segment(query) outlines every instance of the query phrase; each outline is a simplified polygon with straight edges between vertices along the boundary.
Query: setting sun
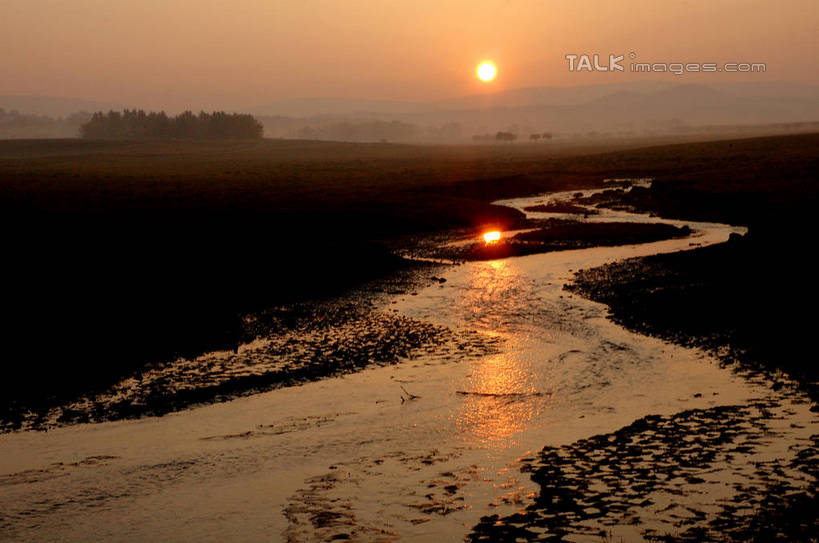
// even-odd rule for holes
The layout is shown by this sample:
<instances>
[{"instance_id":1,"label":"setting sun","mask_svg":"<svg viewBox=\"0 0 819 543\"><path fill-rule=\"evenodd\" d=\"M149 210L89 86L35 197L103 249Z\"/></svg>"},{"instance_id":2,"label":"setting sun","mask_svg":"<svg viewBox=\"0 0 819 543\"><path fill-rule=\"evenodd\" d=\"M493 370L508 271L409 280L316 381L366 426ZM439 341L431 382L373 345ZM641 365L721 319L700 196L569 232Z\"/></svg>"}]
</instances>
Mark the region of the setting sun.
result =
<instances>
[{"instance_id":1,"label":"setting sun","mask_svg":"<svg viewBox=\"0 0 819 543\"><path fill-rule=\"evenodd\" d=\"M484 233L483 237L485 242L489 244L499 241L501 237L501 233L498 231L492 231Z\"/></svg>"},{"instance_id":2,"label":"setting sun","mask_svg":"<svg viewBox=\"0 0 819 543\"><path fill-rule=\"evenodd\" d=\"M497 69L495 65L491 62L487 61L488 62L482 62L477 68L476 72L479 79L485 82L489 82L495 79L497 73Z\"/></svg>"}]
</instances>

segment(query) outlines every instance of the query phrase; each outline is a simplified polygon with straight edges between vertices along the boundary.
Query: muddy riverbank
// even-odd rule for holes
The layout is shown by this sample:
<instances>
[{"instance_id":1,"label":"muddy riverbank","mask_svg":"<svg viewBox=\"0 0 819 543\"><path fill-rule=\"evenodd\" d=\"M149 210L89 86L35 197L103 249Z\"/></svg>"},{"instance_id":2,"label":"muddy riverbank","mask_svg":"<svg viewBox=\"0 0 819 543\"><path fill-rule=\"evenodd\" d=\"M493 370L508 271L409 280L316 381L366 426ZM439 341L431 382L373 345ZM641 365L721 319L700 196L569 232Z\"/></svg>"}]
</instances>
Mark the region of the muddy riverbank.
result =
<instances>
[{"instance_id":1,"label":"muddy riverbank","mask_svg":"<svg viewBox=\"0 0 819 543\"><path fill-rule=\"evenodd\" d=\"M612 320L630 329L678 343L707 349L726 363L739 363L751 371L764 371L773 376L778 371L785 372L798 382L814 401L819 400L819 369L808 354L813 348L811 324L804 319L804 309L811 306L815 295L813 286L798 279L799 273L787 274L802 297L793 297L787 288L779 292L759 283L773 276L760 271L758 245L746 238L736 238L722 245L677 253L629 260L579 272L567 289L610 306Z\"/></svg>"},{"instance_id":2,"label":"muddy riverbank","mask_svg":"<svg viewBox=\"0 0 819 543\"><path fill-rule=\"evenodd\" d=\"M610 306L613 320L631 329L683 344L704 347L728 363L739 362L752 370L783 371L801 384L815 402L819 397L819 367L813 361L813 321L806 317L819 302L819 291L815 279L815 268L808 248L819 232L813 216L817 198L816 185L806 164L782 164L782 178L774 192L766 178L739 172L739 178L659 180L627 190L617 188L571 198L572 205L588 205L597 208L686 219L704 218L747 225L748 235L732 237L728 243L713 247L623 261L579 272L568 289Z\"/></svg>"},{"instance_id":3,"label":"muddy riverbank","mask_svg":"<svg viewBox=\"0 0 819 543\"><path fill-rule=\"evenodd\" d=\"M724 406L684 411L670 416L648 415L612 433L593 436L562 447L546 447L522 467L541 488L533 503L509 517L484 517L469 536L469 541L556 541L597 540L612 541L716 542L731 541L778 542L814 541L818 534L816 478L819 473L819 436L797 426L797 438L784 436L788 418L793 413L787 403L803 401L798 393L785 400L772 396L747 405ZM788 456L781 449L790 448Z\"/></svg>"},{"instance_id":4,"label":"muddy riverbank","mask_svg":"<svg viewBox=\"0 0 819 543\"><path fill-rule=\"evenodd\" d=\"M460 332L397 314L386 300L402 293L414 292L426 285L440 283L440 265L411 263L382 279L366 283L341 297L274 307L245 316L242 323L243 343L236 349L148 364L108 386L63 401L40 405L11 405L0 420L0 431L25 430L44 430L70 424L108 421L161 415L197 404L227 401L277 388L355 372L373 365L388 365L434 352L441 356L487 356L497 350L497 341L466 332Z\"/></svg>"}]
</instances>

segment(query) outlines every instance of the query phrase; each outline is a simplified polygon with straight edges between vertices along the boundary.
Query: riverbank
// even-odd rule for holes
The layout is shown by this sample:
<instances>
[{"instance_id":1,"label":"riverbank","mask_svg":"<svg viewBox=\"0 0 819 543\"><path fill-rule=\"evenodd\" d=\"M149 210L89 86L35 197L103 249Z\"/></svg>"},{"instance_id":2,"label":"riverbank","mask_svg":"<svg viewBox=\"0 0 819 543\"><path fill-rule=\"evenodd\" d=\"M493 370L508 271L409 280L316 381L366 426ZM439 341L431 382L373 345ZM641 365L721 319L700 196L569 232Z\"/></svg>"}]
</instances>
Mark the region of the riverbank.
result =
<instances>
[{"instance_id":1,"label":"riverbank","mask_svg":"<svg viewBox=\"0 0 819 543\"><path fill-rule=\"evenodd\" d=\"M568 290L610 306L612 320L631 330L686 345L706 348L724 362L773 375L779 369L798 382L815 402L819 399L819 367L809 354L814 348L812 322L804 316L816 299L815 286L798 272L787 269L772 271L772 266L761 264L759 246L751 239L737 237L722 245L671 254L632 259L578 272L573 282L566 286Z\"/></svg>"},{"instance_id":2,"label":"riverbank","mask_svg":"<svg viewBox=\"0 0 819 543\"><path fill-rule=\"evenodd\" d=\"M728 363L738 362L753 370L782 371L800 382L814 401L818 398L819 367L813 361L815 327L808 316L819 301L811 247L819 232L814 216L819 197L819 156L815 151L819 138L815 134L803 140L777 139L725 143L722 147L726 153L743 152L747 162L743 167L725 168L682 169L659 174L649 185L628 190L612 189L572 200L572 204L624 210L675 219L702 220L747 226L748 234L721 246L626 261L579 273L570 289L611 306L612 318L630 329L685 344L705 347Z\"/></svg>"},{"instance_id":3,"label":"riverbank","mask_svg":"<svg viewBox=\"0 0 819 543\"><path fill-rule=\"evenodd\" d=\"M68 425L134 419L146 416L160 416L192 406L224 402L272 390L357 372L369 367L389 366L430 353L445 358L467 359L491 355L497 351L498 341L467 330L457 330L397 314L389 303L397 295L414 293L430 284L438 284L443 280L436 276L443 269L440 265L407 262L403 268L381 278L367 282L338 296L271 307L245 316L242 321L242 343L235 349L214 351L206 354L144 364L129 374L125 374L108 386L86 389L83 393L40 404L11 405L0 416L0 433L17 430L47 430Z\"/></svg>"}]
</instances>

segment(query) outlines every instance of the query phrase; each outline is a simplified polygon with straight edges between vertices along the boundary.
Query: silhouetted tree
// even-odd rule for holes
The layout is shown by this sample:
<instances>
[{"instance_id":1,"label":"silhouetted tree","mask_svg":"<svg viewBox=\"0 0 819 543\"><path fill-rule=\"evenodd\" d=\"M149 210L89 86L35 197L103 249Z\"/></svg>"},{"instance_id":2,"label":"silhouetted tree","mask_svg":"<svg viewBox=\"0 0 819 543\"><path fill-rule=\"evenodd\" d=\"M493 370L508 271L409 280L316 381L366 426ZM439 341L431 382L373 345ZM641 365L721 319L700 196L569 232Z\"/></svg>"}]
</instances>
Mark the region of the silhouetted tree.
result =
<instances>
[{"instance_id":1,"label":"silhouetted tree","mask_svg":"<svg viewBox=\"0 0 819 543\"><path fill-rule=\"evenodd\" d=\"M500 131L495 135L496 140L501 141L512 142L517 139L517 135L510 132L506 132Z\"/></svg>"},{"instance_id":2,"label":"silhouetted tree","mask_svg":"<svg viewBox=\"0 0 819 543\"><path fill-rule=\"evenodd\" d=\"M529 138L531 141L537 141L541 139L541 134L537 133L534 133L530 135Z\"/></svg>"},{"instance_id":3,"label":"silhouetted tree","mask_svg":"<svg viewBox=\"0 0 819 543\"><path fill-rule=\"evenodd\" d=\"M123 112L111 111L106 114L99 112L94 114L91 119L80 127L81 137L89 139L111 139L130 140L175 138L186 139L260 139L263 135L263 127L253 116L245 114L230 114L223 112L206 113L201 111L197 116L188 110L175 117L169 117L163 112L146 112L142 110L124 110Z\"/></svg>"}]
</instances>

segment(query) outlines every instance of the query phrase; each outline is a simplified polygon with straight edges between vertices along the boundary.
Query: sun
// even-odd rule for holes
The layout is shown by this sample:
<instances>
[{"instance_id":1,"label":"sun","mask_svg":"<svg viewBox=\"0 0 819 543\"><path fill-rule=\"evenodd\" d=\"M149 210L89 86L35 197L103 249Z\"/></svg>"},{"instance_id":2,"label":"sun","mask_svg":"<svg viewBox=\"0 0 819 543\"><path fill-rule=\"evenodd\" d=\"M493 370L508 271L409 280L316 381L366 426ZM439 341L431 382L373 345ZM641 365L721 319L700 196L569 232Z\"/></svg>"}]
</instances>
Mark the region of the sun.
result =
<instances>
[{"instance_id":1,"label":"sun","mask_svg":"<svg viewBox=\"0 0 819 543\"><path fill-rule=\"evenodd\" d=\"M497 69L494 63L489 61L485 61L478 65L476 72L477 76L481 81L485 82L489 82L495 79L497 73Z\"/></svg>"}]
</instances>

